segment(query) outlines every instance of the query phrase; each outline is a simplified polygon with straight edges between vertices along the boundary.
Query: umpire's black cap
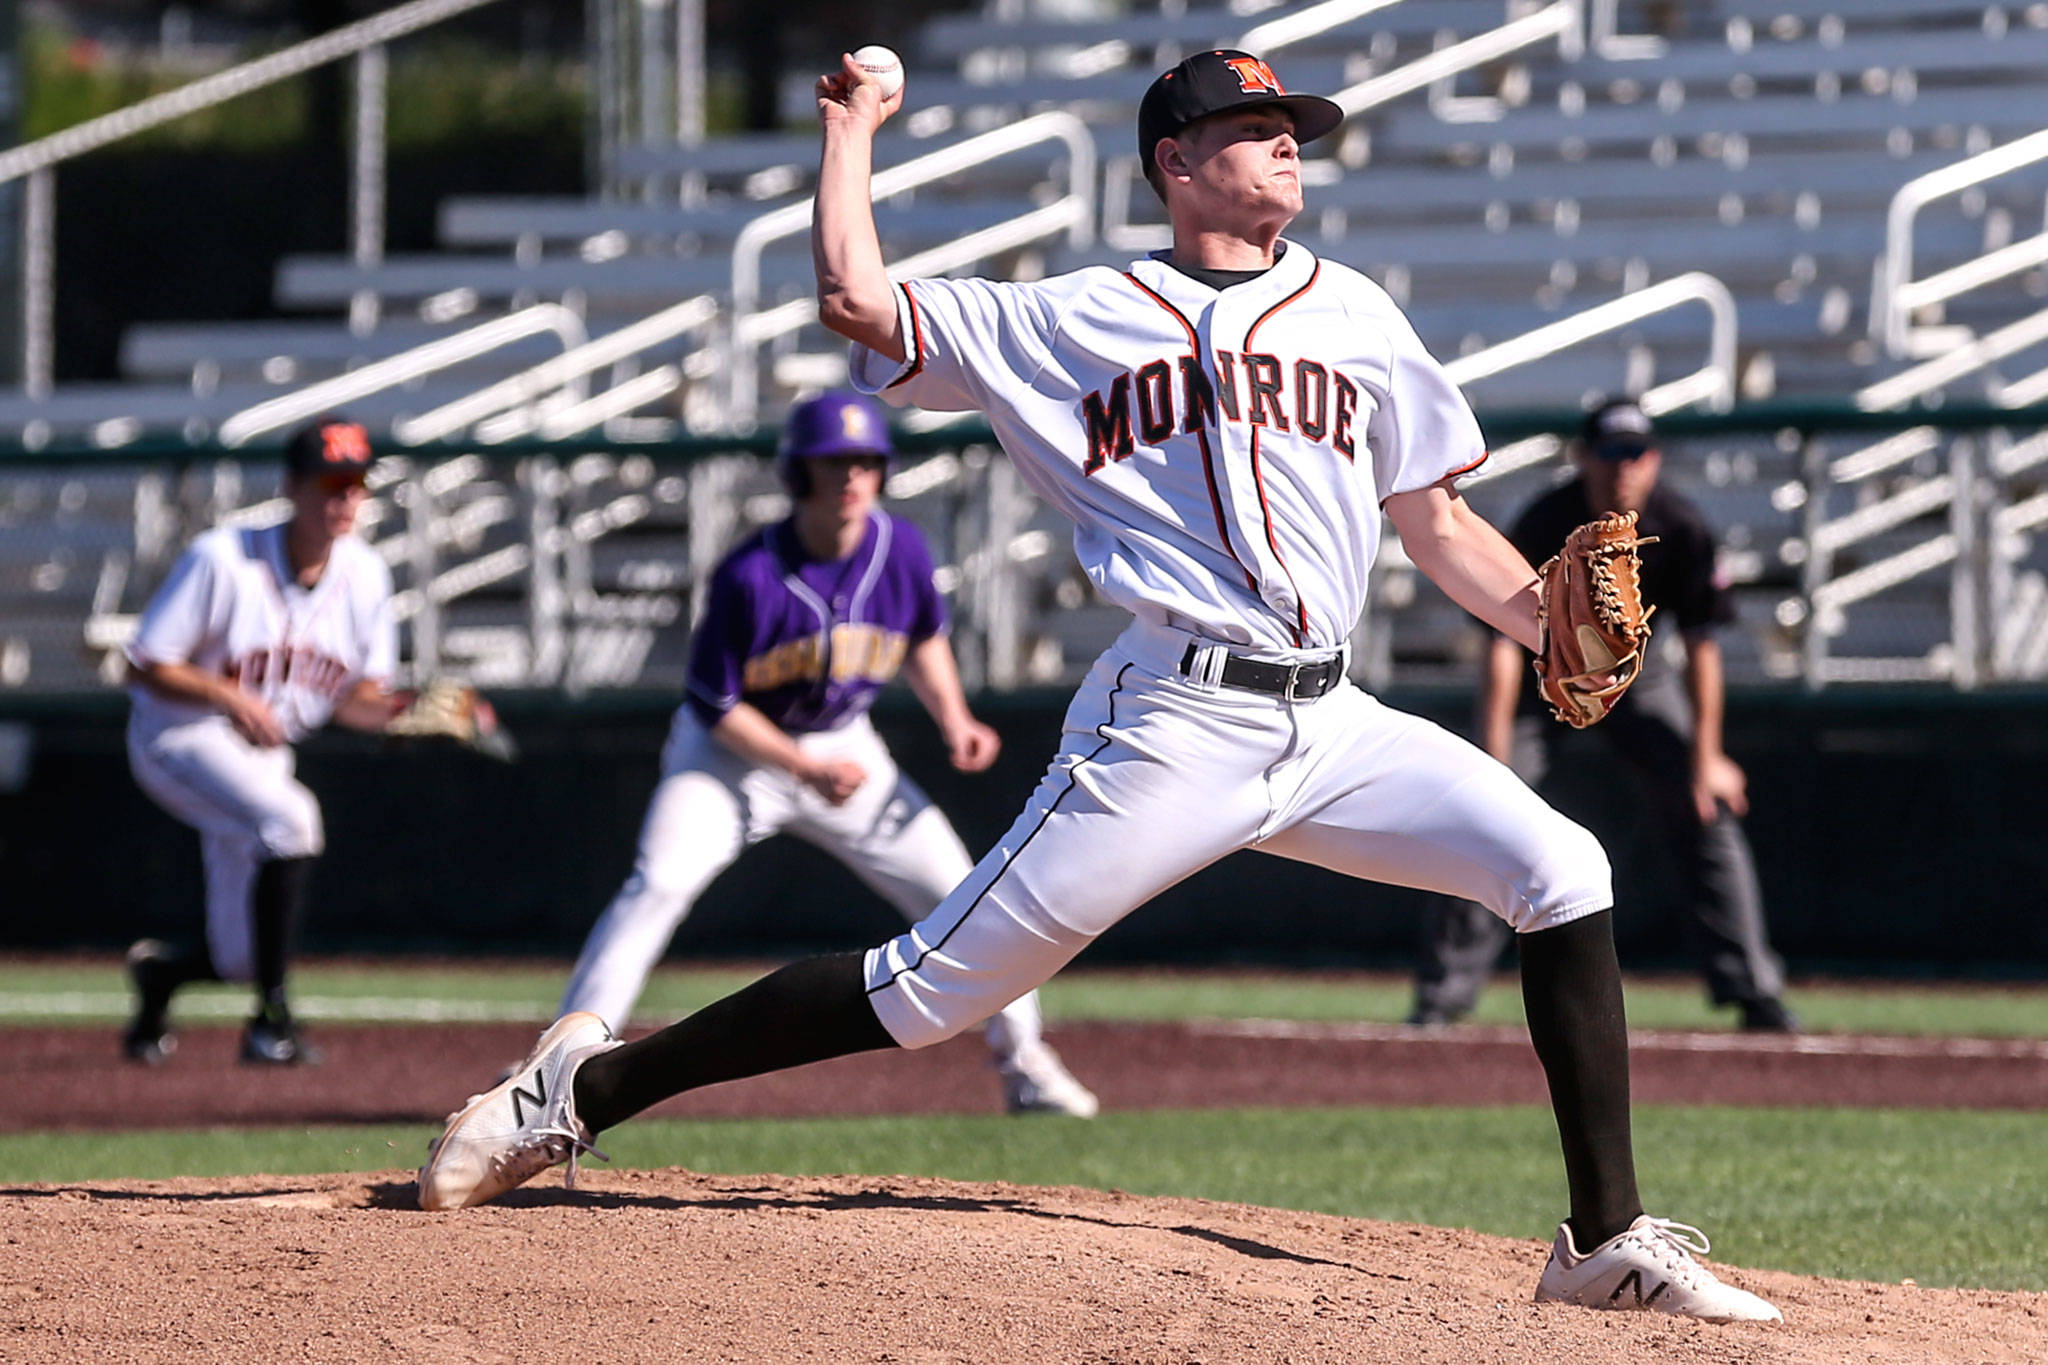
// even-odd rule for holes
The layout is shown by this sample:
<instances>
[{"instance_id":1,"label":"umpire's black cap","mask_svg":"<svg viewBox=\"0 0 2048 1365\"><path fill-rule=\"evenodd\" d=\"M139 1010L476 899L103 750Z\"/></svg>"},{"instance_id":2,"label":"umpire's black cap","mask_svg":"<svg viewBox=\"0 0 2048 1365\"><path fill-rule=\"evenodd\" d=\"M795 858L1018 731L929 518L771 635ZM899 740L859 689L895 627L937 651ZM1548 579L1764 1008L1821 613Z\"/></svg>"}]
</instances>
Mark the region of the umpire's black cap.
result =
<instances>
[{"instance_id":1,"label":"umpire's black cap","mask_svg":"<svg viewBox=\"0 0 2048 1365\"><path fill-rule=\"evenodd\" d=\"M375 458L366 430L359 424L343 416L329 413L316 418L293 431L285 445L285 462L288 473L296 477L343 476L364 477Z\"/></svg>"},{"instance_id":2,"label":"umpire's black cap","mask_svg":"<svg viewBox=\"0 0 2048 1365\"><path fill-rule=\"evenodd\" d=\"M1143 95L1138 116L1138 138L1141 166L1149 176L1159 140L1173 136L1199 118L1241 107L1272 104L1285 108L1293 118L1295 141L1305 144L1334 131L1344 119L1343 111L1333 102L1320 96L1289 94L1265 60L1235 49L1217 49L1194 54L1158 77Z\"/></svg>"},{"instance_id":3,"label":"umpire's black cap","mask_svg":"<svg viewBox=\"0 0 2048 1365\"><path fill-rule=\"evenodd\" d=\"M1655 434L1651 420L1635 400L1622 398L1605 402L1588 413L1581 427L1580 439L1587 452L1598 458L1612 462L1621 462L1641 456L1655 445Z\"/></svg>"}]
</instances>

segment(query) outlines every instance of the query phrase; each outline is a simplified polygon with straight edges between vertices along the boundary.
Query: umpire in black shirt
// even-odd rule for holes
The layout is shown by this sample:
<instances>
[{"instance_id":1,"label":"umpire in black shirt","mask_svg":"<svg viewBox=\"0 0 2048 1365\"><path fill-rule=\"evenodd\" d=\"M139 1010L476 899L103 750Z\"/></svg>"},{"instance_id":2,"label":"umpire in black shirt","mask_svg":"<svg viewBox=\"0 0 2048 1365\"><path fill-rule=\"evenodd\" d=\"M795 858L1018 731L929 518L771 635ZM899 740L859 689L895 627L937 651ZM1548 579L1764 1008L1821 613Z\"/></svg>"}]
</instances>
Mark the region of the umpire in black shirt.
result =
<instances>
[{"instance_id":1,"label":"umpire in black shirt","mask_svg":"<svg viewBox=\"0 0 2048 1365\"><path fill-rule=\"evenodd\" d=\"M1594 731L1643 779L1653 817L1682 865L1708 987L1715 1005L1737 1005L1744 1029L1790 1033L1799 1025L1782 1001L1783 965L1770 949L1753 857L1737 819L1747 811L1744 772L1722 751L1723 665L1714 629L1732 619L1731 603L1714 574L1715 542L1699 511L1681 495L1657 485L1662 462L1649 419L1634 402L1616 399L1590 412L1571 453L1580 476L1536 500L1516 522L1509 536L1531 563L1539 565L1559 550L1572 529L1607 512L1638 511L1638 533L1658 541L1641 549L1643 598L1656 607L1659 632L1677 631L1684 648L1683 670L1668 664L1669 640L1653 638L1652 656L1634 686ZM1444 900L1431 916L1409 1024L1447 1024L1468 1015L1511 933L1507 925L1477 903ZM1537 787L1549 765L1551 742L1570 732L1547 716L1529 679L1529 655L1506 637L1493 636L1484 663L1478 698L1479 741L1486 750Z\"/></svg>"}]
</instances>

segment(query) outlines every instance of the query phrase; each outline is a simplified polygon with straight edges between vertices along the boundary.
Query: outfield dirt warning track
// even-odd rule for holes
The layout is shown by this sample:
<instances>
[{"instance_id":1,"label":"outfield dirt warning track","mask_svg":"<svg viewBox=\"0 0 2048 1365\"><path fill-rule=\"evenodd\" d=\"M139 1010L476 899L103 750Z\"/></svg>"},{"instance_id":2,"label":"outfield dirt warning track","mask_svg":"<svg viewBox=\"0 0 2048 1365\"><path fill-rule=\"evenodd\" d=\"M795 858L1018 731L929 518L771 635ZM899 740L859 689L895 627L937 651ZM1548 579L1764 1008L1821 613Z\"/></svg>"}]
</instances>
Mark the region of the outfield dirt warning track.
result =
<instances>
[{"instance_id":1,"label":"outfield dirt warning track","mask_svg":"<svg viewBox=\"0 0 2048 1365\"><path fill-rule=\"evenodd\" d=\"M0 1109L0 1132L348 1122L434 1122L524 1054L538 1031L533 1025L331 1025L312 1033L327 1055L322 1067L256 1072L235 1064L236 1030L220 1026L183 1031L179 1052L162 1068L139 1068L120 1057L112 1028L8 1029L0 1076L10 1101ZM1544 1103L1545 1083L1520 1029L1415 1030L1392 1025L1219 1021L1208 1024L1068 1024L1049 1034L1072 1068L1113 1109ZM2048 1109L2048 1041L1816 1035L1777 1037L1722 1033L1639 1033L1632 1039L1634 1096L1638 1103ZM1001 1095L980 1040L966 1036L924 1051L867 1054L708 1089L664 1104L654 1112L669 1116L782 1117L996 1111Z\"/></svg>"}]
</instances>

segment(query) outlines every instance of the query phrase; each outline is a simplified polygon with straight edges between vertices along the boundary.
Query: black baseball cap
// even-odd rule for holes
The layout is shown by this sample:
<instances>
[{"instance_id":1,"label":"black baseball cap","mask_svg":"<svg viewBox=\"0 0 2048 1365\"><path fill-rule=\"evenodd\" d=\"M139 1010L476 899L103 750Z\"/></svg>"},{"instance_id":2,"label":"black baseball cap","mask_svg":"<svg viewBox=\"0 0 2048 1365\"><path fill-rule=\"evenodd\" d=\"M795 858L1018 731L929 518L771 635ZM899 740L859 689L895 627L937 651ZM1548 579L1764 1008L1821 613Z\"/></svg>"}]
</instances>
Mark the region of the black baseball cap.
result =
<instances>
[{"instance_id":1,"label":"black baseball cap","mask_svg":"<svg viewBox=\"0 0 2048 1365\"><path fill-rule=\"evenodd\" d=\"M1342 109L1332 101L1315 95L1288 94L1266 61L1235 49L1217 49L1194 54L1158 77L1143 95L1138 116L1138 139L1141 167L1149 174L1158 142L1205 116L1242 107L1272 104L1286 109L1294 118L1296 142L1305 144L1334 131L1345 118Z\"/></svg>"},{"instance_id":2,"label":"black baseball cap","mask_svg":"<svg viewBox=\"0 0 2048 1365\"><path fill-rule=\"evenodd\" d=\"M1586 450L1597 458L1617 462L1638 458L1654 446L1654 429L1648 416L1634 400L1619 399L1606 402L1588 413L1581 428L1580 439Z\"/></svg>"},{"instance_id":3,"label":"black baseball cap","mask_svg":"<svg viewBox=\"0 0 2048 1365\"><path fill-rule=\"evenodd\" d=\"M285 445L285 462L288 473L298 477L314 477L332 475L363 477L375 458L366 430L360 424L337 414L325 414L292 431Z\"/></svg>"}]
</instances>

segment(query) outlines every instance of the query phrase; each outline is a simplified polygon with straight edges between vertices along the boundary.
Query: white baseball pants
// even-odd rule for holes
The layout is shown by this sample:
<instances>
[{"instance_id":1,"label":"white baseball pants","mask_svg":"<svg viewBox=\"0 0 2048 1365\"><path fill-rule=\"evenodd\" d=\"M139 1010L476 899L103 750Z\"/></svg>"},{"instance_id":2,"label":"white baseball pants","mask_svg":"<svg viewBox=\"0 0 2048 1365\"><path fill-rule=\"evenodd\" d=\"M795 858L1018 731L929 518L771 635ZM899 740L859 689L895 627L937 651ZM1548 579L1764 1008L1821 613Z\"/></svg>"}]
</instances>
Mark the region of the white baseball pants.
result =
<instances>
[{"instance_id":1,"label":"white baseball pants","mask_svg":"<svg viewBox=\"0 0 2048 1365\"><path fill-rule=\"evenodd\" d=\"M1609 864L1595 837L1551 808L1505 766L1431 722L1392 709L1347 683L1317 700L1297 702L1236 689L1208 690L1177 674L1191 635L1136 621L1098 661L1066 712L1062 749L1013 827L929 916L865 957L870 997L885 1028L905 1048L934 1044L987 1017L999 1003L1043 982L1127 913L1182 879L1239 848L1254 848L1369 880L1448 893L1482 903L1521 933L1560 925L1613 905ZM1273 916L1276 935L1289 933L1281 907L1252 904L1245 913Z\"/></svg>"},{"instance_id":2,"label":"white baseball pants","mask_svg":"<svg viewBox=\"0 0 2048 1365\"><path fill-rule=\"evenodd\" d=\"M865 770L867 779L846 803L836 807L783 771L750 764L718 743L686 707L677 712L662 757L662 774L644 819L633 873L593 927L574 969L559 1012L587 1010L598 1014L616 1032L623 1027L653 970L699 893L748 847L778 833L795 834L834 855L911 921L925 914L966 878L973 863L946 817L897 765L865 715L837 730L795 736L799 746L816 755L853 760ZM1043 1026L1034 981L961 1025L988 1020L988 1045L999 1067L1040 1041Z\"/></svg>"},{"instance_id":3,"label":"white baseball pants","mask_svg":"<svg viewBox=\"0 0 2048 1365\"><path fill-rule=\"evenodd\" d=\"M295 753L289 746L259 747L242 738L225 716L212 716L150 732L131 722L126 736L131 769L139 785L159 806L200 833L206 893L206 937L212 964L222 980L237 982L254 980L253 888L259 862L319 855L324 849L324 829L318 798L294 777Z\"/></svg>"}]
</instances>

